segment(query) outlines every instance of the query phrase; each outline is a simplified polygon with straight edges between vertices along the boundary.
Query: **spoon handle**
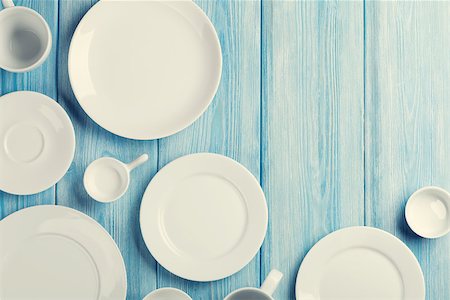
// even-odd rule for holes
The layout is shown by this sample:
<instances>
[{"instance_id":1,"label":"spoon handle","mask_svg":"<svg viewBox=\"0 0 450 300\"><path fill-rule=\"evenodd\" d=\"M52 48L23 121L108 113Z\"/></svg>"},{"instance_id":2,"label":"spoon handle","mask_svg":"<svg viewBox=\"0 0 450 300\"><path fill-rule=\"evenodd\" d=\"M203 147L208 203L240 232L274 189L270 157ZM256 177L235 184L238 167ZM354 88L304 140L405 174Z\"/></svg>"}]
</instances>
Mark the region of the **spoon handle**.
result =
<instances>
[{"instance_id":1,"label":"spoon handle","mask_svg":"<svg viewBox=\"0 0 450 300\"><path fill-rule=\"evenodd\" d=\"M142 155L133 161L126 165L130 172L131 171L148 160L148 158L149 158L147 154L144 154Z\"/></svg>"}]
</instances>

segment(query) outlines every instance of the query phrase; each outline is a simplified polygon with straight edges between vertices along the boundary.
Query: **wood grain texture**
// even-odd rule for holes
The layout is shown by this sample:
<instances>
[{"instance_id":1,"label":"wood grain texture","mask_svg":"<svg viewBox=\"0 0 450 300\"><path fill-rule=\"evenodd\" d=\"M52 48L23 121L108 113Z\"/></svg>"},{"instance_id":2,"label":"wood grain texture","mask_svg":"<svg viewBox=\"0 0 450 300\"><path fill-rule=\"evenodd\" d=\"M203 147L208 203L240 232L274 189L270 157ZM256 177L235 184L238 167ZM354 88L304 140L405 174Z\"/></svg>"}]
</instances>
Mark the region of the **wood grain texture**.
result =
<instances>
[{"instance_id":1,"label":"wood grain texture","mask_svg":"<svg viewBox=\"0 0 450 300\"><path fill-rule=\"evenodd\" d=\"M58 1L52 1L20 0L15 2L15 4L29 7L40 13L48 23L52 33L52 50L44 64L31 72L21 73L11 73L0 69L0 95L23 90L40 92L56 100L57 92L57 62L58 26ZM30 196L17 196L8 194L0 191L0 219L22 208L43 204L55 204L55 188L52 187L41 193Z\"/></svg>"},{"instance_id":2,"label":"wood grain texture","mask_svg":"<svg viewBox=\"0 0 450 300\"><path fill-rule=\"evenodd\" d=\"M16 4L35 8L49 23L53 37L52 52L44 65L29 73L17 74L0 71L0 95L18 90L31 90L41 92L55 99L66 109L75 126L77 145L74 162L65 177L55 187L36 195L19 197L0 192L0 219L26 206L55 203L75 208L94 218L109 231L121 250L127 268L128 282L128 299L139 300L158 287L172 286L185 290L196 300L219 300L234 289L246 286L257 286L273 267L286 274L274 298L282 300L293 299L296 275L302 259L315 242L327 234L342 227L365 224L387 230L406 242L418 258L424 272L428 300L450 300L450 236L435 240L424 240L413 234L404 221L403 209L408 196L419 187L434 184L450 190L450 116L450 2L402 2L228 1L195 0L211 19L219 35L223 54L223 74L218 92L207 112L190 127L171 137L155 141L136 141L120 138L99 127L84 113L72 93L67 72L67 58L69 43L76 25L96 0L17 0ZM157 170L176 158L195 152L215 152L234 158L245 166L260 180L266 195L269 209L269 225L267 237L259 254L241 271L226 279L209 283L196 283L174 276L156 263L143 243L139 226L139 205L146 186ZM142 153L150 154L150 161L133 172L129 191L119 202L101 205L89 198L82 185L83 170L94 159L107 155L129 162Z\"/></svg>"},{"instance_id":3,"label":"wood grain texture","mask_svg":"<svg viewBox=\"0 0 450 300\"><path fill-rule=\"evenodd\" d=\"M175 158L191 153L204 152L212 152L226 155L238 161L248 168L258 180L260 172L260 26L260 3L252 1L196 1L209 17L217 30L221 45L223 56L223 69L220 87L211 105L205 114L189 128L171 137L159 141L159 169ZM259 286L260 262L258 254L242 271L226 279L210 283L194 283L179 278L171 274L162 267L158 266L158 287L171 286L180 288L188 292L193 299L200 300L221 299L234 289L246 286Z\"/></svg>"},{"instance_id":4,"label":"wood grain texture","mask_svg":"<svg viewBox=\"0 0 450 300\"><path fill-rule=\"evenodd\" d=\"M270 216L269 231L263 248L262 276L275 267L286 275L276 295L276 299L294 299L295 281L297 272L304 255L320 238L337 229L353 225L364 225L363 118L363 2L294 2L280 1L276 2L263 2L263 34L262 47L263 53L262 134L262 184L268 200Z\"/></svg>"},{"instance_id":5,"label":"wood grain texture","mask_svg":"<svg viewBox=\"0 0 450 300\"><path fill-rule=\"evenodd\" d=\"M450 190L450 144L449 137L450 119L448 114L450 107L450 2L367 2L366 7L366 178L366 213L367 225L375 226L391 232L404 241L416 255L422 267L426 279L427 299L434 300L450 299L450 236L432 241L420 238L408 228L404 219L404 207L408 197L418 188L428 185L437 185Z\"/></svg>"}]
</instances>

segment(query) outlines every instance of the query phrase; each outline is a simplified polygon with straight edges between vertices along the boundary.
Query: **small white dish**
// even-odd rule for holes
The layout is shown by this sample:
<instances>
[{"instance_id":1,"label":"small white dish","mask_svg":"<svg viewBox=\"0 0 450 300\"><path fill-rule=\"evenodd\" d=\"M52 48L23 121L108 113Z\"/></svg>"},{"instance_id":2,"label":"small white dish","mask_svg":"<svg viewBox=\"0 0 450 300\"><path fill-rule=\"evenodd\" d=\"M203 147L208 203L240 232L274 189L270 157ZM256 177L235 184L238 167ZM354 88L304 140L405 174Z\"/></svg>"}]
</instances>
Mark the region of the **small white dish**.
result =
<instances>
[{"instance_id":1,"label":"small white dish","mask_svg":"<svg viewBox=\"0 0 450 300\"><path fill-rule=\"evenodd\" d=\"M268 275L263 283L259 289L250 287L244 288L239 289L233 292L226 296L224 300L274 300L272 296L279 284L283 276L283 275L280 271L273 269Z\"/></svg>"},{"instance_id":2,"label":"small white dish","mask_svg":"<svg viewBox=\"0 0 450 300\"><path fill-rule=\"evenodd\" d=\"M61 206L47 205L41 205L19 210L0 221L0 299L42 299L51 300L72 299L95 300L103 299L126 300L127 283L125 265L118 247L105 229L93 219L82 213L73 209Z\"/></svg>"},{"instance_id":3,"label":"small white dish","mask_svg":"<svg viewBox=\"0 0 450 300\"><path fill-rule=\"evenodd\" d=\"M438 238L450 233L450 193L441 188L433 186L429 186L420 189L413 193L408 200L405 209L405 218L410 228L418 235L425 238Z\"/></svg>"},{"instance_id":4,"label":"small white dish","mask_svg":"<svg viewBox=\"0 0 450 300\"><path fill-rule=\"evenodd\" d=\"M143 154L131 163L126 164L114 158L108 157L103 157L92 162L86 169L83 180L84 186L88 194L97 201L106 203L114 201L122 197L129 187L130 179L130 172L134 169L148 160L148 154Z\"/></svg>"},{"instance_id":5,"label":"small white dish","mask_svg":"<svg viewBox=\"0 0 450 300\"><path fill-rule=\"evenodd\" d=\"M165 268L177 276L196 281L213 281L229 276L243 268L257 253L265 237L268 221L268 213L266 201L262 190L257 180L244 166L229 158L218 154L202 153L184 156L168 164L155 175L144 194L140 212L140 224L144 240L153 257Z\"/></svg>"},{"instance_id":6,"label":"small white dish","mask_svg":"<svg viewBox=\"0 0 450 300\"><path fill-rule=\"evenodd\" d=\"M143 300L192 300L192 299L189 295L182 291L178 289L174 288L160 288L150 293L146 296L145 296Z\"/></svg>"},{"instance_id":7,"label":"small white dish","mask_svg":"<svg viewBox=\"0 0 450 300\"><path fill-rule=\"evenodd\" d=\"M0 97L0 190L13 194L20 195L34 194L48 189L61 179L69 168L74 156L75 148L75 135L73 126L68 116L62 107L54 100L42 94L34 92L22 91L8 94Z\"/></svg>"},{"instance_id":8,"label":"small white dish","mask_svg":"<svg viewBox=\"0 0 450 300\"><path fill-rule=\"evenodd\" d=\"M362 300L425 300L425 284L423 274L417 259L408 247L396 237L385 231L371 227L358 226L345 228L331 233L323 238L312 247L303 260L297 276L296 287L296 299L301 300L355 299Z\"/></svg>"},{"instance_id":9,"label":"small white dish","mask_svg":"<svg viewBox=\"0 0 450 300\"><path fill-rule=\"evenodd\" d=\"M2 0L4 8L0 13L0 28L2 33L0 35L0 68L12 72L26 72L36 68L44 62L50 53L52 42L51 30L43 17L35 11L29 8L21 6L14 6L13 0Z\"/></svg>"},{"instance_id":10,"label":"small white dish","mask_svg":"<svg viewBox=\"0 0 450 300\"><path fill-rule=\"evenodd\" d=\"M178 132L191 124L207 109L217 90L221 76L222 60L219 40L213 25L203 11L192 1L165 1L143 0L133 1L103 0L98 2L86 13L75 31L70 45L68 61L68 71L73 91L82 108L100 126L113 133L128 138L142 140L161 138Z\"/></svg>"}]
</instances>

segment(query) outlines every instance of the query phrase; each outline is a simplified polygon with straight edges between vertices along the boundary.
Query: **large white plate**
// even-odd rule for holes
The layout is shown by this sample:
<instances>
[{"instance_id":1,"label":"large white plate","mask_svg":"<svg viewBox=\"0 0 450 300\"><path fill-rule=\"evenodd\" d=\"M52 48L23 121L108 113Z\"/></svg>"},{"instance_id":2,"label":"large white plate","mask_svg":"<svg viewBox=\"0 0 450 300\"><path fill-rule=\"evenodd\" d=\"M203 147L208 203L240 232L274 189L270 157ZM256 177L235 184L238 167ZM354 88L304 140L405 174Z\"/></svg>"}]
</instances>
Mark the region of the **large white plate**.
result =
<instances>
[{"instance_id":1,"label":"large white plate","mask_svg":"<svg viewBox=\"0 0 450 300\"><path fill-rule=\"evenodd\" d=\"M183 278L198 281L211 281L229 276L243 268L257 253L265 237L268 219L268 212L264 195L256 179L247 169L237 162L227 157L215 154L203 153L185 156L170 163L158 172L149 185L142 200L140 216L141 229L145 243L156 260L169 271Z\"/></svg>"},{"instance_id":2,"label":"large white plate","mask_svg":"<svg viewBox=\"0 0 450 300\"><path fill-rule=\"evenodd\" d=\"M124 263L118 248L107 232L94 220L78 211L63 206L43 205L20 210L0 221L0 299L17 299L76 300L81 299L86 300L97 299L101 300L112 299L116 300L125 299L126 295L126 273Z\"/></svg>"},{"instance_id":3,"label":"large white plate","mask_svg":"<svg viewBox=\"0 0 450 300\"><path fill-rule=\"evenodd\" d=\"M296 288L296 298L301 300L425 300L424 278L419 263L407 246L394 236L382 230L370 227L350 227L333 232L322 239L308 252L302 263L297 277Z\"/></svg>"},{"instance_id":4,"label":"large white plate","mask_svg":"<svg viewBox=\"0 0 450 300\"><path fill-rule=\"evenodd\" d=\"M94 5L82 19L73 36L69 52L69 72L71 84L76 97L87 114L103 128L123 137L142 140L160 138L176 133L191 124L205 111L216 92L221 76L221 49L215 29L208 18L194 2L188 1L103 0Z\"/></svg>"},{"instance_id":5,"label":"large white plate","mask_svg":"<svg viewBox=\"0 0 450 300\"><path fill-rule=\"evenodd\" d=\"M69 168L74 156L75 146L75 135L72 123L64 110L57 102L42 94L34 92L22 91L24 92L16 92L5 95L0 98L0 189L12 194L23 195L34 194L49 188L61 179Z\"/></svg>"}]
</instances>

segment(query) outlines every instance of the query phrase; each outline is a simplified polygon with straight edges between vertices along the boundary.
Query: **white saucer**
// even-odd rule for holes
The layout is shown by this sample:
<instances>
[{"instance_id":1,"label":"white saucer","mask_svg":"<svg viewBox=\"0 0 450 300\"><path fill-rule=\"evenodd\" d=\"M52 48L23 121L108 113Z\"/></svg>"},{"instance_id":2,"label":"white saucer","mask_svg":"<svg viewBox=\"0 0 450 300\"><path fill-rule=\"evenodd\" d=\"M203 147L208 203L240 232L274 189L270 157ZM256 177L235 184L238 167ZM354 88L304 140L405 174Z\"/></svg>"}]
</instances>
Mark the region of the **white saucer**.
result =
<instances>
[{"instance_id":1,"label":"white saucer","mask_svg":"<svg viewBox=\"0 0 450 300\"><path fill-rule=\"evenodd\" d=\"M221 77L222 62L220 44L214 28L209 19L193 1L137 1L103 0L94 5L82 19L73 36L69 52L69 72L72 88L81 106L92 119L108 131L124 137L142 140L161 138L176 133L191 124L205 111L215 94Z\"/></svg>"},{"instance_id":2,"label":"white saucer","mask_svg":"<svg viewBox=\"0 0 450 300\"><path fill-rule=\"evenodd\" d=\"M264 195L258 182L248 170L236 161L221 155L206 153L185 156L170 163L158 172L149 185L142 200L140 216L141 229L144 240L152 255L164 268L181 277L197 281L208 281L217 280L233 274L248 264L258 251L265 237L268 220L268 212Z\"/></svg>"},{"instance_id":3,"label":"white saucer","mask_svg":"<svg viewBox=\"0 0 450 300\"><path fill-rule=\"evenodd\" d=\"M406 220L411 229L417 234L425 238L436 238L441 237L450 232L450 194L445 190L441 188L433 186L429 186L420 189L411 195L405 208L405 214Z\"/></svg>"},{"instance_id":4,"label":"white saucer","mask_svg":"<svg viewBox=\"0 0 450 300\"><path fill-rule=\"evenodd\" d=\"M68 169L74 157L75 145L75 138L74 129L68 116L61 106L54 100L42 94L34 92L23 91L8 94L0 97L0 190L13 194L22 195L34 194L48 189L61 179Z\"/></svg>"},{"instance_id":5,"label":"white saucer","mask_svg":"<svg viewBox=\"0 0 450 300\"><path fill-rule=\"evenodd\" d=\"M298 272L296 286L296 298L300 300L333 300L337 299L360 300L425 300L424 278L419 263L407 246L394 236L382 230L370 227L350 227L333 232L326 236L313 246L304 259Z\"/></svg>"},{"instance_id":6,"label":"white saucer","mask_svg":"<svg viewBox=\"0 0 450 300\"><path fill-rule=\"evenodd\" d=\"M126 299L126 273L124 263L118 248L108 233L94 220L78 211L66 207L46 205L36 206L18 211L0 221L0 299L43 299L50 300L73 299L93 300L102 299Z\"/></svg>"}]
</instances>

